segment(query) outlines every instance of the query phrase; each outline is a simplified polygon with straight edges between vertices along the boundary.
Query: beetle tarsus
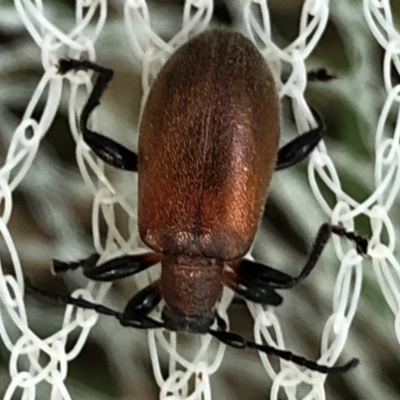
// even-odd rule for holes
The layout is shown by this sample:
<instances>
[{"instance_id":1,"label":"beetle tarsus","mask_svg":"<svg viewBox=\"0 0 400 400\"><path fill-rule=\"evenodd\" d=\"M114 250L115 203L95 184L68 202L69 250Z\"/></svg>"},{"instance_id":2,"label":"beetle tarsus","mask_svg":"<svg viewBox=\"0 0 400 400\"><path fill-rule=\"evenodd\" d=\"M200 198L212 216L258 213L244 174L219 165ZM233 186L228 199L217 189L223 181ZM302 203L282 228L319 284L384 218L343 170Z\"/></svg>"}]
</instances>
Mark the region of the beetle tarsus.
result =
<instances>
[{"instance_id":1,"label":"beetle tarsus","mask_svg":"<svg viewBox=\"0 0 400 400\"><path fill-rule=\"evenodd\" d=\"M80 267L81 263L79 261L75 262L65 262L57 259L53 259L52 262L52 266L51 270L54 275L59 274L65 272L69 270L74 270Z\"/></svg>"},{"instance_id":2,"label":"beetle tarsus","mask_svg":"<svg viewBox=\"0 0 400 400\"><path fill-rule=\"evenodd\" d=\"M53 259L52 262L53 262L52 269L53 274L63 273L69 270L73 270L77 269L81 267L85 270L89 270L95 268L96 264L100 257L99 253L95 253L85 259L80 260L73 262L65 262L57 259Z\"/></svg>"},{"instance_id":3,"label":"beetle tarsus","mask_svg":"<svg viewBox=\"0 0 400 400\"><path fill-rule=\"evenodd\" d=\"M355 234L354 232L348 231L344 228L340 226L332 225L334 226L331 226L332 233L336 234L340 236L345 237L352 241L356 244L356 249L359 254L364 256L367 255L368 251L368 247L369 241L365 238Z\"/></svg>"},{"instance_id":4,"label":"beetle tarsus","mask_svg":"<svg viewBox=\"0 0 400 400\"><path fill-rule=\"evenodd\" d=\"M307 73L307 80L310 82L326 82L338 78L333 74L332 74L325 68L321 68L313 70L312 70Z\"/></svg>"}]
</instances>

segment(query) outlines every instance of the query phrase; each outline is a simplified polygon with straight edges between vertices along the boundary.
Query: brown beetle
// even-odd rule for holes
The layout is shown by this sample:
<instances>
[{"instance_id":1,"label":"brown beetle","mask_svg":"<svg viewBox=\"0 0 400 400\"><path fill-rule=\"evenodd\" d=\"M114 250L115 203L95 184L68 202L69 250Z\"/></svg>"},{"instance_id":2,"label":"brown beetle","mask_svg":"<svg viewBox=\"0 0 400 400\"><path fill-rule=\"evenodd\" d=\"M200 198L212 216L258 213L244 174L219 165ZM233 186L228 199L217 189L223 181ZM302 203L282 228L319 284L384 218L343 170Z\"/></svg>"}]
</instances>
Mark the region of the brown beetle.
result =
<instances>
[{"instance_id":1,"label":"brown beetle","mask_svg":"<svg viewBox=\"0 0 400 400\"><path fill-rule=\"evenodd\" d=\"M82 267L86 277L98 281L111 281L135 274L159 262L162 266L161 278L134 296L122 313L83 300L49 294L31 286L35 291L56 299L118 318L123 325L141 328L164 328L172 330L211 334L228 345L241 348L250 347L276 355L322 373L347 371L358 363L355 359L343 366L327 367L282 350L249 342L231 332L226 332L224 325L214 311L224 284L248 300L268 305L278 305L283 301L275 289L288 289L302 281L312 270L332 233L346 237L355 242L359 253L366 254L368 241L338 226L322 225L308 261L298 277L294 278L273 268L243 259L253 241L266 199L268 188L273 171L293 165L305 158L320 141L323 131L323 124L294 140L278 151L280 131L280 108L276 85L269 67L254 44L240 34L221 30L214 30L199 35L178 49L159 73L150 92L141 122L138 155L110 139L88 129L88 119L113 75L112 71L87 61L60 60L60 73L81 70L94 70L99 76L81 115L81 129L84 140L101 159L115 167L139 173L139 209L138 216L140 237L153 252L116 258L97 266L98 254L73 264L54 260L54 271L59 272ZM165 302L162 314L163 323L147 316L163 298ZM217 317L220 330L210 328Z\"/></svg>"}]
</instances>

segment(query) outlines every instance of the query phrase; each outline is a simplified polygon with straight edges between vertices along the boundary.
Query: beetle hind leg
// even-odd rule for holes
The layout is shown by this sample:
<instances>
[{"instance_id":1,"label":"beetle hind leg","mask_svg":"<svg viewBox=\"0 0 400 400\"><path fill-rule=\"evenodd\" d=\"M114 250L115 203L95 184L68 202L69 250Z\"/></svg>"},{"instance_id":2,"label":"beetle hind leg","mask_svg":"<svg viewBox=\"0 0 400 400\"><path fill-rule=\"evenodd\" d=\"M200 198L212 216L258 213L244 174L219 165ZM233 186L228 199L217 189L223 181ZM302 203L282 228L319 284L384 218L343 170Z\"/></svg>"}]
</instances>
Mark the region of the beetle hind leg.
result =
<instances>
[{"instance_id":1,"label":"beetle hind leg","mask_svg":"<svg viewBox=\"0 0 400 400\"><path fill-rule=\"evenodd\" d=\"M83 109L80 120L80 126L84 141L100 159L114 167L125 170L133 171L137 172L137 154L111 139L104 136L91 130L87 127L89 118L94 109L100 104L100 99L103 93L113 76L113 71L93 63L87 60L61 59L59 62L59 74L65 74L71 71L85 70L91 70L99 74L92 91Z\"/></svg>"},{"instance_id":2,"label":"beetle hind leg","mask_svg":"<svg viewBox=\"0 0 400 400\"><path fill-rule=\"evenodd\" d=\"M319 229L307 261L299 275L297 277L293 277L280 271L265 265L244 259L231 263L231 266L234 272L227 271L228 275L225 284L239 294L249 300L265 304L280 305L269 302L257 301L257 297L261 297L265 293L273 293L277 289L289 289L304 281L315 267L323 251L333 234L346 238L354 243L357 251L361 255L366 255L368 250L368 240L351 232L340 226L327 224L323 224ZM278 298L272 296L270 301ZM269 300L267 296L265 300Z\"/></svg>"},{"instance_id":3,"label":"beetle hind leg","mask_svg":"<svg viewBox=\"0 0 400 400\"><path fill-rule=\"evenodd\" d=\"M357 253L363 256L367 255L368 249L368 240L340 226L327 224L321 225L306 263L299 275L286 283L280 283L278 282L273 284L276 289L289 289L300 283L308 277L308 276L315 267L323 251L333 234L341 237L346 238L354 243L356 248Z\"/></svg>"}]
</instances>

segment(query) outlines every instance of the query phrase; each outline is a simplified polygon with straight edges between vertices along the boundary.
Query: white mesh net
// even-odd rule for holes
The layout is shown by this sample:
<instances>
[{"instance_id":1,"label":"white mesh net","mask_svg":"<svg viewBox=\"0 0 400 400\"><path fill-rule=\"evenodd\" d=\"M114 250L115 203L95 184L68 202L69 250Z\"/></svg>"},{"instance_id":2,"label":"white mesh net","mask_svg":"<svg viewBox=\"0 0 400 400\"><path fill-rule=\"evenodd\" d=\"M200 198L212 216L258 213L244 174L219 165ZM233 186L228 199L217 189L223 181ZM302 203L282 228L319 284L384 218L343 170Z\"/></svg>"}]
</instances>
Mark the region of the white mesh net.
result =
<instances>
[{"instance_id":1,"label":"white mesh net","mask_svg":"<svg viewBox=\"0 0 400 400\"><path fill-rule=\"evenodd\" d=\"M8 145L0 175L2 258L3 262L0 277L1 312L0 317L0 335L9 355L8 379L3 379L5 390L3 398L37 398L66 399L82 397L71 395L74 383L66 384L70 362L82 352L93 326L98 318L94 312L67 307L62 325L40 335L30 328L24 298L23 276L33 272L22 272L20 258L25 259L40 248L33 265L48 263L51 258L77 259L87 254L85 236L79 233L79 224L69 217L69 199L85 202L93 195L92 222L93 245L103 261L119 255L145 252L138 239L135 191L136 177L129 174L128 186L91 153L80 137L78 121L82 105L91 89L91 74L83 71L59 76L56 65L61 57L96 60L96 53L113 54L112 46L119 47L115 35L102 48L97 41L110 25L123 39L122 52L127 52L126 42L131 44L131 54L141 66L142 108L153 80L168 57L185 41L212 25L213 0L186 0L178 23L177 10L155 5L150 11L146 0L129 0L108 4L106 0L76 0L74 14L63 3L28 0L15 0L14 6L1 6L0 25L9 32L27 30L31 38L24 51L22 45L0 57L2 71L10 72L13 65L10 61L36 57L43 67L43 75L36 87L30 84L31 98L21 119L17 121L9 110L10 100L18 101L18 92L4 91L0 113L3 126L2 141ZM246 35L256 43L279 79L284 71L289 70L289 77L279 85L281 99L290 98L298 133L304 132L316 125L304 96L309 68L305 63L325 32L329 16L341 33L370 62L372 49L368 28L384 51L383 76L385 92L374 88L373 97L365 84L379 85L377 65L363 60L358 63L357 79L345 75L323 87L325 91L334 90L363 116L364 132L370 138L375 135L374 173L366 168L350 153L330 157L331 151L322 143L310 158L308 166L309 186L296 186L296 175L286 175L287 183L279 189L280 201L298 215L298 221L310 239L319 223L329 221L354 231L356 218L362 215L368 219L372 233L369 253L378 284L394 316L394 328L381 334L382 341L394 333L400 342L399 285L400 268L395 258L397 215L390 210L398 204L397 195L400 185L399 112L400 36L395 26L389 1L335 2L331 10L328 0L307 0L302 3L296 37L290 42L275 39L268 1L240 0L232 8ZM231 372L245 380L256 374L271 399L325 399L325 375L311 372L284 361L271 366L269 357L260 353L263 369L246 355L229 349L212 341L210 336L189 339L182 335L156 330L148 333L151 363L161 399L188 399L235 398L235 384L230 388L215 375L215 384L209 381L226 357ZM356 313L371 316L359 301L365 265L352 246L334 238L335 253L340 263L333 291L333 272L315 271L319 292L323 293L325 305L332 299L319 321L325 320L318 362L329 365L338 364ZM316 315L302 297L294 306L292 294L285 295L285 303L292 307L285 315L274 309L248 304L254 323L254 340L303 354L296 345L295 335L290 336L294 320L305 314ZM68 94L68 115L71 131L76 144L76 160L81 176L79 180L54 162L54 154L46 153L36 159L42 140L54 121L58 110L65 110L61 94L64 89ZM144 347L143 334L120 327L112 320L104 323L96 338L103 345L111 363L119 362L120 374L137 374L140 380L142 366L132 359L132 347ZM15 240L11 222L15 212L14 195L20 187L32 196L35 216L55 240L47 247L39 239ZM370 365L367 347L352 343L352 355L360 355L364 362L352 376L361 398L394 398L390 388L375 380L378 367ZM340 169L352 170L357 179L366 181L369 193L356 201L343 187ZM111 285L83 281L73 295L101 303ZM326 217L308 224L307 207L314 202L311 191ZM260 240L273 244L266 253L275 261L280 259L279 242L261 232ZM105 104L95 114L91 124L107 134L102 115L114 108ZM136 287L141 288L157 277L159 269L135 277ZM227 309L233 296L227 289L218 307L219 314L227 321ZM118 120L117 131L132 132L132 126ZM304 200L288 202L299 187ZM140 399L139 384L126 397ZM291 3L281 2L280 12L285 15ZM359 52L346 54L355 64ZM51 314L42 321L52 326ZM376 117L378 107L383 107L378 121ZM105 302L115 302L110 293ZM314 319L309 329L317 330ZM40 51L34 52L32 39ZM122 5L125 27L121 24ZM295 261L287 256L288 263Z\"/></svg>"}]
</instances>

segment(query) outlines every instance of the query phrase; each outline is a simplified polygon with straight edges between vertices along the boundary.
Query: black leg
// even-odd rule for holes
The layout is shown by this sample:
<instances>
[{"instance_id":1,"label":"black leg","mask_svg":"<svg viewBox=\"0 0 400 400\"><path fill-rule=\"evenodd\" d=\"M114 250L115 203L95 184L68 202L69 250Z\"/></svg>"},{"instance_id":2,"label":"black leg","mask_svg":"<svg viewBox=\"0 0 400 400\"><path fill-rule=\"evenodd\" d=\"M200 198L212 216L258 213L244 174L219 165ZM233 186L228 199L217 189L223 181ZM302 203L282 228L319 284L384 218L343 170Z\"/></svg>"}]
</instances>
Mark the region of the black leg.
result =
<instances>
[{"instance_id":1,"label":"black leg","mask_svg":"<svg viewBox=\"0 0 400 400\"><path fill-rule=\"evenodd\" d=\"M100 257L100 254L95 253L90 256L86 259L82 259L74 262L65 262L55 259L52 260L53 264L52 270L54 274L57 274L65 272L69 270L74 270L80 267L84 270L89 270L95 267Z\"/></svg>"},{"instance_id":2,"label":"black leg","mask_svg":"<svg viewBox=\"0 0 400 400\"><path fill-rule=\"evenodd\" d=\"M346 231L343 227L327 224L323 224L319 230L308 259L299 276L294 278L280 271L274 269L268 266L244 259L236 262L231 265L235 272L230 272L230 278L233 282L224 282L229 287L234 290L240 295L249 300L264 304L271 304L273 297L268 298L268 294L273 293L275 289L289 289L300 283L307 278L316 265L326 245L333 234L343 237L345 237L355 243L357 252L362 255L366 255L368 248L368 240L355 234L356 233ZM258 302L257 298L261 299Z\"/></svg>"},{"instance_id":3,"label":"black leg","mask_svg":"<svg viewBox=\"0 0 400 400\"><path fill-rule=\"evenodd\" d=\"M322 82L326 82L336 78L336 76L332 74L330 74L326 68L319 68L321 69L312 70L307 73L307 80L310 82L317 82L315 81Z\"/></svg>"},{"instance_id":4,"label":"black leg","mask_svg":"<svg viewBox=\"0 0 400 400\"><path fill-rule=\"evenodd\" d=\"M155 309L160 302L162 298L161 288L159 279L143 289L132 297L126 306L124 310L124 314L125 318L129 319L138 315L147 315Z\"/></svg>"},{"instance_id":5,"label":"black leg","mask_svg":"<svg viewBox=\"0 0 400 400\"><path fill-rule=\"evenodd\" d=\"M313 109L313 114L316 119L318 124L317 128L311 130L299 136L281 148L279 149L277 163L275 170L278 171L292 166L300 162L310 154L322 139L326 129L324 122L317 112Z\"/></svg>"},{"instance_id":6,"label":"black leg","mask_svg":"<svg viewBox=\"0 0 400 400\"><path fill-rule=\"evenodd\" d=\"M68 263L57 260L53 260L53 269L55 273L65 272L70 269L75 269L79 267L82 267L84 275L88 278L97 281L108 282L124 278L138 273L160 262L162 256L157 253L152 252L135 255L126 255L109 260L102 264L96 266L99 257L96 253L88 258L88 259L77 262Z\"/></svg>"},{"instance_id":7,"label":"black leg","mask_svg":"<svg viewBox=\"0 0 400 400\"><path fill-rule=\"evenodd\" d=\"M236 348L242 349L249 348L258 350L267 354L275 355L285 360L290 361L298 365L303 366L311 370L326 374L339 373L344 373L354 368L358 365L359 361L358 359L354 358L344 365L331 367L319 364L314 361L309 360L301 356L291 353L292 352L266 345L262 345L248 341L239 335L231 332L222 331L218 331L210 329L209 333L217 339L227 345Z\"/></svg>"},{"instance_id":8,"label":"black leg","mask_svg":"<svg viewBox=\"0 0 400 400\"><path fill-rule=\"evenodd\" d=\"M132 171L137 171L137 155L133 152L115 141L88 129L87 125L90 116L93 111L100 103L100 99L103 93L113 76L113 70L105 68L86 60L62 59L59 62L59 73L64 74L70 71L87 70L92 70L99 74L92 91L82 111L80 122L80 126L84 140L97 156L110 165L120 169Z\"/></svg>"},{"instance_id":9,"label":"black leg","mask_svg":"<svg viewBox=\"0 0 400 400\"><path fill-rule=\"evenodd\" d=\"M118 319L121 325L131 327L142 329L152 329L165 327L163 323L147 316L142 313L134 314L131 309L128 316L125 312L121 313L99 304L91 302L81 298L76 298L69 296L65 296L53 293L39 288L35 286L26 278L25 283L26 288L33 293L38 294L41 296L60 303L73 305L80 308L93 310L100 314L114 317Z\"/></svg>"},{"instance_id":10,"label":"black leg","mask_svg":"<svg viewBox=\"0 0 400 400\"><path fill-rule=\"evenodd\" d=\"M282 303L283 299L268 282L266 283L259 280L255 280L247 279L242 275L237 274L231 271L224 271L223 278L223 284L231 289L237 294L252 302L267 305L278 306Z\"/></svg>"}]
</instances>

